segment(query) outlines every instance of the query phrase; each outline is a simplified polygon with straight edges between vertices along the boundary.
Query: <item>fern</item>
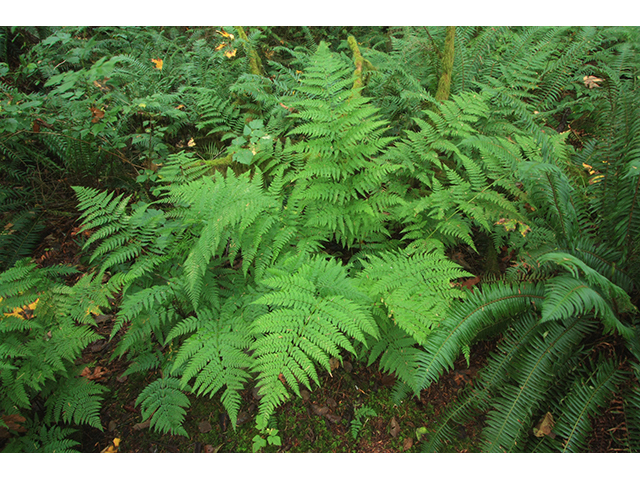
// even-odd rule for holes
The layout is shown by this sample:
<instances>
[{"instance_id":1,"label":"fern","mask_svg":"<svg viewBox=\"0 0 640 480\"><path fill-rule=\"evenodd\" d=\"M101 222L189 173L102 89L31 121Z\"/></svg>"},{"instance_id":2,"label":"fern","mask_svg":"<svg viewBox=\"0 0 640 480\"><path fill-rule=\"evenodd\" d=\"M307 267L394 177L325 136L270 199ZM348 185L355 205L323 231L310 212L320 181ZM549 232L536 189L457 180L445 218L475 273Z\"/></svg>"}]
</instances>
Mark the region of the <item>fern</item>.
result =
<instances>
[{"instance_id":1,"label":"fern","mask_svg":"<svg viewBox=\"0 0 640 480\"><path fill-rule=\"evenodd\" d=\"M258 372L258 386L262 397L259 414L267 419L279 405L289 397L285 384L299 395L301 383L310 389L312 380L319 385L316 363L330 372L330 357L341 358L341 350L356 352L349 338L365 343L365 333L377 337L377 328L367 308L367 298L361 294L346 275L342 267L334 261L318 257L300 265L302 259L293 257L284 265L285 269L272 270L271 276L262 280L262 284L274 290L263 295L254 302L260 305L268 305L271 311L258 317L253 323L251 330L256 337L253 354L254 362L253 370Z\"/></svg>"},{"instance_id":2,"label":"fern","mask_svg":"<svg viewBox=\"0 0 640 480\"><path fill-rule=\"evenodd\" d=\"M136 405L141 405L143 420L150 419L150 426L156 429L162 433L168 433L176 435L182 435L188 437L188 435L182 424L185 414L186 416L185 408L189 407L190 402L186 395L181 391L179 379L167 376L156 380L150 384L141 392L136 401Z\"/></svg>"},{"instance_id":3,"label":"fern","mask_svg":"<svg viewBox=\"0 0 640 480\"><path fill-rule=\"evenodd\" d=\"M561 452L576 452L587 451L587 437L591 429L591 418L597 414L599 409L604 406L616 387L624 378L623 372L618 370L614 359L607 361L600 360L597 365L592 365L583 372L583 377L573 385L562 407L563 415L558 420L554 428L554 432L563 439L562 445L558 447Z\"/></svg>"},{"instance_id":4,"label":"fern","mask_svg":"<svg viewBox=\"0 0 640 480\"><path fill-rule=\"evenodd\" d=\"M87 424L102 431L103 429L100 420L100 414L102 395L105 391L106 387L89 381L82 377L76 378L72 377L64 380L57 385L57 389L47 400L45 404L48 409L51 421L55 423L62 420L66 423L74 423L78 425ZM49 420L45 416L45 421Z\"/></svg>"},{"instance_id":5,"label":"fern","mask_svg":"<svg viewBox=\"0 0 640 480\"><path fill-rule=\"evenodd\" d=\"M397 254L391 253L382 254L378 257L371 256L360 275L363 289L373 298L380 299L380 304L385 306L388 314L399 327L421 344L425 341L432 328L438 325L446 318L450 305L458 298L462 298L462 292L452 289L450 284L455 279L470 275L444 257L441 253L419 254L408 255L405 251Z\"/></svg>"}]
</instances>

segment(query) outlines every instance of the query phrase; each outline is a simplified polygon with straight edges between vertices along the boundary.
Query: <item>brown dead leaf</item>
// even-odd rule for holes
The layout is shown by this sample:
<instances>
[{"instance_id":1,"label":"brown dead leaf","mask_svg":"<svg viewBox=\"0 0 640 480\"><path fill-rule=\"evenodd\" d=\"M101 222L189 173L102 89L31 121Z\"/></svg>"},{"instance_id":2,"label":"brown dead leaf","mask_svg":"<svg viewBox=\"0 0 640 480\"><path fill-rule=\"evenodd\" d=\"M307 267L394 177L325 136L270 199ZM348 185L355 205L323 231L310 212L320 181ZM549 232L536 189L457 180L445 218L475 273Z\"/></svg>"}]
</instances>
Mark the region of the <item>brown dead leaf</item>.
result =
<instances>
[{"instance_id":1,"label":"brown dead leaf","mask_svg":"<svg viewBox=\"0 0 640 480\"><path fill-rule=\"evenodd\" d=\"M105 112L100 109L94 107L90 107L90 108L92 115L91 123L95 123L99 122L103 117L104 119Z\"/></svg>"},{"instance_id":2,"label":"brown dead leaf","mask_svg":"<svg viewBox=\"0 0 640 480\"><path fill-rule=\"evenodd\" d=\"M391 436L395 438L399 435L400 431L400 426L397 421L395 417L393 417L390 422L389 427L390 425L390 432Z\"/></svg>"},{"instance_id":3,"label":"brown dead leaf","mask_svg":"<svg viewBox=\"0 0 640 480\"><path fill-rule=\"evenodd\" d=\"M601 82L604 80L601 78L599 78L592 75L588 75L590 76L584 76L583 81L585 85L586 86L591 89L601 87L597 82Z\"/></svg>"},{"instance_id":4,"label":"brown dead leaf","mask_svg":"<svg viewBox=\"0 0 640 480\"><path fill-rule=\"evenodd\" d=\"M141 430L149 427L150 425L150 421L151 419L149 418L143 422L135 424L133 427L134 430Z\"/></svg>"},{"instance_id":5,"label":"brown dead leaf","mask_svg":"<svg viewBox=\"0 0 640 480\"><path fill-rule=\"evenodd\" d=\"M329 408L325 406L321 407L315 404L312 404L311 407L313 411L316 415L322 416L327 414L329 410Z\"/></svg>"},{"instance_id":6,"label":"brown dead leaf","mask_svg":"<svg viewBox=\"0 0 640 480\"><path fill-rule=\"evenodd\" d=\"M206 444L204 448L204 452L202 453L218 453L221 448L224 445L222 444L218 445L217 447L213 447L212 445Z\"/></svg>"},{"instance_id":7,"label":"brown dead leaf","mask_svg":"<svg viewBox=\"0 0 640 480\"><path fill-rule=\"evenodd\" d=\"M212 429L211 423L205 420L199 423L198 428L201 433L207 433L211 431Z\"/></svg>"},{"instance_id":8,"label":"brown dead leaf","mask_svg":"<svg viewBox=\"0 0 640 480\"><path fill-rule=\"evenodd\" d=\"M549 412L547 412L541 421L534 427L533 432L536 437L543 437L547 435L551 437L551 438L555 438L556 434L552 432L552 429L555 424L552 414Z\"/></svg>"},{"instance_id":9,"label":"brown dead leaf","mask_svg":"<svg viewBox=\"0 0 640 480\"><path fill-rule=\"evenodd\" d=\"M462 282L461 286L470 290L471 291L473 291L473 286L480 282L480 278L481 277L477 276L476 277L470 278Z\"/></svg>"},{"instance_id":10,"label":"brown dead leaf","mask_svg":"<svg viewBox=\"0 0 640 480\"><path fill-rule=\"evenodd\" d=\"M340 416L328 413L325 416L326 419L335 424L339 423L342 419L342 417Z\"/></svg>"},{"instance_id":11,"label":"brown dead leaf","mask_svg":"<svg viewBox=\"0 0 640 480\"><path fill-rule=\"evenodd\" d=\"M403 441L403 451L406 451L412 448L413 444L413 439L410 437L405 437Z\"/></svg>"},{"instance_id":12,"label":"brown dead leaf","mask_svg":"<svg viewBox=\"0 0 640 480\"><path fill-rule=\"evenodd\" d=\"M100 381L105 380L104 378L110 371L104 367L96 366L93 372L87 367L82 371L81 376L85 377L89 380L93 380Z\"/></svg>"},{"instance_id":13,"label":"brown dead leaf","mask_svg":"<svg viewBox=\"0 0 640 480\"><path fill-rule=\"evenodd\" d=\"M329 361L330 367L332 372L333 371L340 367L340 362L338 358L334 357L331 357Z\"/></svg>"}]
</instances>

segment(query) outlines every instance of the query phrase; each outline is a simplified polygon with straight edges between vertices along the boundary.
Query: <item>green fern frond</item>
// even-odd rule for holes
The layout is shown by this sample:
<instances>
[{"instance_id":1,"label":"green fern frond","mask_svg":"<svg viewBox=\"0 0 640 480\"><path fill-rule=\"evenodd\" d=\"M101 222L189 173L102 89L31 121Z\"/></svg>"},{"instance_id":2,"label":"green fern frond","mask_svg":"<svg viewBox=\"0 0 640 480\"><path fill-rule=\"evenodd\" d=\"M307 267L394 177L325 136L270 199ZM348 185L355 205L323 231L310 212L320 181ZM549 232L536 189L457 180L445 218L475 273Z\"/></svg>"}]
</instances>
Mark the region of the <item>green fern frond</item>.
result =
<instances>
[{"instance_id":1,"label":"green fern frond","mask_svg":"<svg viewBox=\"0 0 640 480\"><path fill-rule=\"evenodd\" d=\"M541 286L523 283L519 285L500 284L486 285L481 291L477 290L471 295L457 308L451 311L440 327L428 336L424 345L426 351L420 354L418 358L419 367L417 375L417 383L420 389L424 389L437 380L445 369L453 367L454 362L457 358L463 345L471 345L474 339L478 333L492 324L501 322L504 318L514 318L528 311L535 302L542 303L543 295L543 290Z\"/></svg>"},{"instance_id":2,"label":"green fern frond","mask_svg":"<svg viewBox=\"0 0 640 480\"><path fill-rule=\"evenodd\" d=\"M451 305L457 299L462 298L463 294L460 290L451 288L451 282L457 278L471 276L439 252L433 253L415 253L410 255L406 252L390 252L376 256L370 256L360 276L362 287L372 298L379 299L381 304L386 306L389 315L400 328L410 335L420 344L424 342L432 328L444 320Z\"/></svg>"},{"instance_id":3,"label":"green fern frond","mask_svg":"<svg viewBox=\"0 0 640 480\"><path fill-rule=\"evenodd\" d=\"M582 375L575 383L560 406L561 413L553 430L555 434L562 438L560 452L582 452L587 451L587 437L592 428L591 419L596 416L610 398L616 388L625 378L624 372L619 370L615 359L598 361L597 365L593 365L583 368Z\"/></svg>"},{"instance_id":4,"label":"green fern frond","mask_svg":"<svg viewBox=\"0 0 640 480\"><path fill-rule=\"evenodd\" d=\"M253 303L260 305L269 305L271 311L258 317L250 328L256 337L253 356L254 362L253 370L258 372L258 385L262 396L259 414L267 418L289 395L284 386L285 382L298 396L300 383L311 389L310 380L319 383L315 363L330 372L329 358L334 357L340 358L342 349L355 353L350 337L365 344L365 334L378 337L377 329L367 305L366 299L357 289L352 280L347 277L344 268L334 261L318 257L296 267L300 259L291 258L284 270L271 270L272 275L262 280L262 284L273 290L264 294Z\"/></svg>"},{"instance_id":5,"label":"green fern frond","mask_svg":"<svg viewBox=\"0 0 640 480\"><path fill-rule=\"evenodd\" d=\"M81 444L74 439L68 437L76 433L75 429L56 426L49 427L45 425L38 426L34 424L29 426L31 427L26 435L11 439L2 452L5 453L17 453L21 452L28 453L76 453L79 451L73 448Z\"/></svg>"},{"instance_id":6,"label":"green fern frond","mask_svg":"<svg viewBox=\"0 0 640 480\"><path fill-rule=\"evenodd\" d=\"M182 435L188 437L188 433L182 425L186 413L185 408L189 407L190 403L189 398L181 391L180 382L177 378L166 376L156 380L147 386L139 395L135 404L141 406L143 420L150 419L150 426L162 433L168 433L176 435Z\"/></svg>"},{"instance_id":7,"label":"green fern frond","mask_svg":"<svg viewBox=\"0 0 640 480\"><path fill-rule=\"evenodd\" d=\"M493 399L492 405L496 408L488 413L487 426L483 429L482 436L483 450L490 452L512 451L518 450L530 424L533 410L538 406L550 384L556 364L566 356L595 325L582 319L575 319L565 325L552 322L539 325L538 333L529 343L529 353L515 360L509 373L514 382L503 385L500 390L500 396Z\"/></svg>"},{"instance_id":8,"label":"green fern frond","mask_svg":"<svg viewBox=\"0 0 640 480\"><path fill-rule=\"evenodd\" d=\"M59 383L55 391L46 401L47 413L45 417L45 421L49 421L57 422L61 420L67 423L86 424L98 429L103 430L100 420L100 413L102 396L107 389L103 386L87 380L83 377L70 377Z\"/></svg>"},{"instance_id":9,"label":"green fern frond","mask_svg":"<svg viewBox=\"0 0 640 480\"><path fill-rule=\"evenodd\" d=\"M247 328L237 311L233 310L218 318L210 318L204 312L198 313L198 331L188 337L181 346L175 359L172 372L182 371L180 384L183 388L194 379L192 391L198 395L207 395L211 397L223 388L222 402L230 417L231 423L235 427L241 401L240 392L250 378L249 369L251 365L250 356L245 352L252 344ZM235 298L228 302L234 302Z\"/></svg>"}]
</instances>

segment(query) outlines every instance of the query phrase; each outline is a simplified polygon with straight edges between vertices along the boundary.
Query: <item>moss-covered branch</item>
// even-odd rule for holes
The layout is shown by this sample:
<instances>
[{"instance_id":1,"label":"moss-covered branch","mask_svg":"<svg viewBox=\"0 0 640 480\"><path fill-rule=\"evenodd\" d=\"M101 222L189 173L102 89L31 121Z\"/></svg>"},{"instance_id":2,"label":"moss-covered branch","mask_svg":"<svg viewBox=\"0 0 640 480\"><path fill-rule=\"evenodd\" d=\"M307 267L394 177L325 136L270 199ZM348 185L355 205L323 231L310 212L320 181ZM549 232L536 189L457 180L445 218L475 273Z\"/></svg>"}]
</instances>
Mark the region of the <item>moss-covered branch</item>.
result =
<instances>
[{"instance_id":1,"label":"moss-covered branch","mask_svg":"<svg viewBox=\"0 0 640 480\"><path fill-rule=\"evenodd\" d=\"M449 98L450 91L454 57L455 30L455 26L448 26L446 29L445 46L443 58L443 72L440 78L437 91L435 97L438 101L443 101Z\"/></svg>"},{"instance_id":2,"label":"moss-covered branch","mask_svg":"<svg viewBox=\"0 0 640 480\"><path fill-rule=\"evenodd\" d=\"M359 95L360 90L364 87L364 72L368 70L373 70L375 69L371 63L362 56L357 42L354 36L348 36L347 42L353 53L355 69L354 74L354 83L352 89L354 91L354 95Z\"/></svg>"},{"instance_id":3,"label":"moss-covered branch","mask_svg":"<svg viewBox=\"0 0 640 480\"><path fill-rule=\"evenodd\" d=\"M244 41L244 45L249 59L250 71L251 74L264 76L264 72L261 60L256 50L252 46L242 26L234 26L240 38Z\"/></svg>"}]
</instances>

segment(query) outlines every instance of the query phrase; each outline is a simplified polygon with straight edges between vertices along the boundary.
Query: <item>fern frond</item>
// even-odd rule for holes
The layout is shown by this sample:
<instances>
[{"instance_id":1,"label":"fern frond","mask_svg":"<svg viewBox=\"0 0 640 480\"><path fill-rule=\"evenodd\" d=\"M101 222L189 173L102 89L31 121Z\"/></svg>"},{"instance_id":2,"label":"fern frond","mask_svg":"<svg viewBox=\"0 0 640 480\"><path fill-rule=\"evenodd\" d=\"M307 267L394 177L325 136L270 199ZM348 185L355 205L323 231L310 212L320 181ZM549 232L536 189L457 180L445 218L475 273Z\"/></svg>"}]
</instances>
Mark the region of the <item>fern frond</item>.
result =
<instances>
[{"instance_id":1,"label":"fern frond","mask_svg":"<svg viewBox=\"0 0 640 480\"><path fill-rule=\"evenodd\" d=\"M463 292L451 287L451 283L454 279L472 275L463 271L460 267L449 260L441 253L415 253L411 255L404 251L396 253L392 252L370 257L360 276L362 287L371 298L380 299L381 304L386 306L389 314L400 328L410 335L420 344L424 342L432 328L444 320L450 307L456 299L462 298Z\"/></svg>"},{"instance_id":2,"label":"fern frond","mask_svg":"<svg viewBox=\"0 0 640 480\"><path fill-rule=\"evenodd\" d=\"M610 398L617 386L625 377L624 372L619 370L615 359L601 360L595 365L590 365L582 369L582 376L576 381L559 407L561 412L554 428L554 433L563 438L560 452L587 452L587 436L591 430L591 420L602 408Z\"/></svg>"},{"instance_id":3,"label":"fern frond","mask_svg":"<svg viewBox=\"0 0 640 480\"><path fill-rule=\"evenodd\" d=\"M496 284L483 287L482 291L478 290L468 297L460 307L450 312L449 316L442 322L440 327L428 336L424 345L426 351L418 356L419 367L417 375L417 382L420 389L424 389L437 380L445 369L453 367L454 362L457 358L463 345L471 345L477 334L483 329L506 318L515 318L519 315L527 312L536 301L542 304L543 290L540 286L525 283L520 285Z\"/></svg>"},{"instance_id":4,"label":"fern frond","mask_svg":"<svg viewBox=\"0 0 640 480\"><path fill-rule=\"evenodd\" d=\"M188 437L188 433L182 425L186 413L185 408L189 407L190 402L187 396L181 391L180 382L177 378L167 376L163 378L159 378L150 384L141 392L136 400L136 404L141 406L143 420L150 419L150 426L162 433L168 433L176 435L182 435Z\"/></svg>"},{"instance_id":5,"label":"fern frond","mask_svg":"<svg viewBox=\"0 0 640 480\"><path fill-rule=\"evenodd\" d=\"M575 319L566 325L552 322L539 325L538 334L529 342L529 353L516 360L510 370L514 383L505 384L500 390L500 396L491 401L495 409L489 412L486 426L483 430L482 436L483 450L490 452L512 451L517 449L531 422L533 411L538 405L550 384L556 363L566 356L595 325L582 319Z\"/></svg>"},{"instance_id":6,"label":"fern frond","mask_svg":"<svg viewBox=\"0 0 640 480\"><path fill-rule=\"evenodd\" d=\"M57 422L61 420L67 423L86 424L98 429L103 430L100 420L100 413L102 396L107 389L103 386L87 380L83 377L72 377L64 380L58 384L56 389L52 395L46 400L47 414L44 421L49 421Z\"/></svg>"},{"instance_id":7,"label":"fern frond","mask_svg":"<svg viewBox=\"0 0 640 480\"><path fill-rule=\"evenodd\" d=\"M258 372L258 385L263 396L259 414L267 418L289 395L285 387L284 382L299 396L299 382L311 389L310 380L319 383L315 363L330 371L329 358L334 357L340 358L342 349L355 353L350 337L365 344L365 334L377 337L377 328L365 303L365 299L345 273L344 268L332 260L318 257L296 267L300 259L290 258L288 269L293 267L292 272L272 270L272 275L261 282L272 289L253 302L258 305L269 305L271 312L259 316L253 323L251 329L256 338L254 345L254 370Z\"/></svg>"}]
</instances>

